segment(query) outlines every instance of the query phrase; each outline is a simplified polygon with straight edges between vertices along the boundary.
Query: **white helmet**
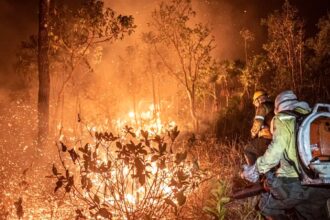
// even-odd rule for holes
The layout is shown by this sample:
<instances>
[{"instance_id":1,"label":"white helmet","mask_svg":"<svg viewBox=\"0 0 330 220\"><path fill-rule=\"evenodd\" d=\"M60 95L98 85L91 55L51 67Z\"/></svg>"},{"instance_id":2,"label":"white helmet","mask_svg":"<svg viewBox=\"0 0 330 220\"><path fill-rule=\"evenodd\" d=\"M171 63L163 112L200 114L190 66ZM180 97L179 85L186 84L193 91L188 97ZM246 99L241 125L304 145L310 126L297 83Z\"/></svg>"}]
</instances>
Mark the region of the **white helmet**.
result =
<instances>
[{"instance_id":1,"label":"white helmet","mask_svg":"<svg viewBox=\"0 0 330 220\"><path fill-rule=\"evenodd\" d=\"M292 110L296 107L300 107L309 110L310 108L307 102L301 102L297 100L297 97L292 90L287 90L282 92L276 97L275 102L275 108L274 110L275 114L284 110Z\"/></svg>"}]
</instances>

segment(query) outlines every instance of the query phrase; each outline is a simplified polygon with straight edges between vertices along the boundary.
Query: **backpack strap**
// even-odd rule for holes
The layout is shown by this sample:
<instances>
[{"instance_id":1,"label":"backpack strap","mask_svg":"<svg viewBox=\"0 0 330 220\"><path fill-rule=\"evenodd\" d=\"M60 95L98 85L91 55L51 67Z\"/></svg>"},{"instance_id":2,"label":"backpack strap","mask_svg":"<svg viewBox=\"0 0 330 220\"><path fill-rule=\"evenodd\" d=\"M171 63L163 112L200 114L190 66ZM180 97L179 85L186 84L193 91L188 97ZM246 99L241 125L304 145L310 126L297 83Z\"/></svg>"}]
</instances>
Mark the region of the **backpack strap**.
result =
<instances>
[{"instance_id":1,"label":"backpack strap","mask_svg":"<svg viewBox=\"0 0 330 220\"><path fill-rule=\"evenodd\" d=\"M282 113L292 116L296 118L295 129L295 130L297 133L300 126L304 120L309 114L303 114L293 110L287 110L279 112Z\"/></svg>"}]
</instances>

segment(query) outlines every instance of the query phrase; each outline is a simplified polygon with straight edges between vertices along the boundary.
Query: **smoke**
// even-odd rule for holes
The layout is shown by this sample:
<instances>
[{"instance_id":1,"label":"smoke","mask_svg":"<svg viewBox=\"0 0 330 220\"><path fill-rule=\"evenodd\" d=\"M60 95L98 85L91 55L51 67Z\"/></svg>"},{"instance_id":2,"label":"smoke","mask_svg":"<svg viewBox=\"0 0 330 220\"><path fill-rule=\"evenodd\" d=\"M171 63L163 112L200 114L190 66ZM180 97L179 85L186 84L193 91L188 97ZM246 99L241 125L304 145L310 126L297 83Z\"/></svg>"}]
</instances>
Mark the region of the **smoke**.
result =
<instances>
[{"instance_id":1,"label":"smoke","mask_svg":"<svg viewBox=\"0 0 330 220\"><path fill-rule=\"evenodd\" d=\"M265 29L260 24L261 17L266 17L267 14L277 8L281 5L278 0L271 0L266 2L262 0L252 0L248 1L240 0L231 1L225 0L193 0L193 8L197 13L196 21L199 22L210 25L213 29L212 35L215 35L216 44L215 55L217 59L236 59L243 58L243 42L239 33L243 28L248 29L255 35L256 40L251 46L251 51L258 52L260 51L261 45L265 38ZM132 0L118 1L111 1L106 1L106 5L114 9L119 13L130 14L134 16L137 27L136 32L133 37L116 45L117 46L128 44L131 42L139 42L140 34L144 31L148 29L147 24L151 16L151 12L156 9L160 1L152 1L148 0L136 1Z\"/></svg>"},{"instance_id":2,"label":"smoke","mask_svg":"<svg viewBox=\"0 0 330 220\"><path fill-rule=\"evenodd\" d=\"M37 33L38 5L38 0L31 0L27 1L23 0L18 0L14 1L8 0L2 0L0 3L0 29L2 30L0 36L0 81L2 88L5 87L12 90L15 86L17 78L14 72L14 65L16 57L15 56L18 48L21 41L25 40L31 35Z\"/></svg>"},{"instance_id":3,"label":"smoke","mask_svg":"<svg viewBox=\"0 0 330 220\"><path fill-rule=\"evenodd\" d=\"M242 59L244 56L243 41L239 33L243 28L248 29L255 35L255 41L250 43L249 51L249 55L259 53L266 38L266 29L260 25L260 20L276 9L280 9L284 0L248 0L192 0L194 9L197 13L196 21L209 24L213 29L212 33L215 37L216 47L214 51L214 57L219 60L228 59ZM1 30L0 41L0 82L3 89L13 90L18 89L17 78L13 68L16 58L15 56L21 41L25 40L31 35L37 33L38 17L38 0L17 0L13 1L9 0L2 0L0 3L0 26ZM157 8L160 0L150 1L152 0L123 0L117 1L105 0L105 5L112 8L120 14L133 16L137 27L133 35L117 42L104 48L104 55L102 63L97 68L101 75L110 75L114 73L119 64L119 57L125 58L125 50L128 46L135 45L143 49L144 46L141 40L141 34L148 30L148 24L152 11ZM292 0L292 4L297 5L301 15L305 18L307 31L315 30L315 23L329 8L328 0L320 0L316 3L306 1Z\"/></svg>"}]
</instances>

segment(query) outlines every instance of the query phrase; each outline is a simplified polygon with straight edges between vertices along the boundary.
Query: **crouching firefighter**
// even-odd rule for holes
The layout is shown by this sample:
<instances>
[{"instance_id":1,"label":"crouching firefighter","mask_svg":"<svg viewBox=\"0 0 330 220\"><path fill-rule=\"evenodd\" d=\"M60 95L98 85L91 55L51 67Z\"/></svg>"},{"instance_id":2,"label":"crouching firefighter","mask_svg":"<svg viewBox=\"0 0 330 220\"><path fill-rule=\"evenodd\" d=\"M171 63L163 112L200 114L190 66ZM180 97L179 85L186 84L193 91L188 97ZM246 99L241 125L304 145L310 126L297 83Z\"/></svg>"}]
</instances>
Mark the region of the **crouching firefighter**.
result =
<instances>
[{"instance_id":1,"label":"crouching firefighter","mask_svg":"<svg viewBox=\"0 0 330 220\"><path fill-rule=\"evenodd\" d=\"M256 163L252 165L248 165L244 166L244 170L241 174L242 177L252 182L258 182L260 173L266 175L265 185L268 190L262 193L260 198L259 207L262 214L267 219L271 219L275 220L279 219L283 220L288 219L288 211L294 212L296 219L327 219L326 202L330 195L330 189L326 188L307 186L303 186L299 179L299 160L296 149L296 137L295 132L296 122L296 118L287 112L292 111L302 114L307 114L311 111L309 105L305 102L298 101L296 95L291 91L284 91L277 96L275 102L275 115L273 119L273 138L267 149L263 155L257 158ZM268 172L275 168L275 172Z\"/></svg>"},{"instance_id":2,"label":"crouching firefighter","mask_svg":"<svg viewBox=\"0 0 330 220\"><path fill-rule=\"evenodd\" d=\"M270 130L270 124L272 119L274 115L274 104L270 100L266 92L264 91L256 91L253 96L253 104L256 108L255 113L253 124L251 130L251 136L253 140L244 148L244 153L247 164L250 165L254 164L256 160L259 156L263 155L268 145L271 141L272 137Z\"/></svg>"}]
</instances>

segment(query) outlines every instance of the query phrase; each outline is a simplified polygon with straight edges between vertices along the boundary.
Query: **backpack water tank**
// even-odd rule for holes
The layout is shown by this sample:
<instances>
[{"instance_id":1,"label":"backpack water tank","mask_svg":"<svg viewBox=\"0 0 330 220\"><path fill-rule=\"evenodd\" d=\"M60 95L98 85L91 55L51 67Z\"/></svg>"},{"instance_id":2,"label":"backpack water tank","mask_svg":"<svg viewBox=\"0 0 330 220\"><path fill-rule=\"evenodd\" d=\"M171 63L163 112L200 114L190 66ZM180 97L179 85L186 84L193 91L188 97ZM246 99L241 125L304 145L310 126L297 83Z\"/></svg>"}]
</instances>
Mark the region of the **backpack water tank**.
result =
<instances>
[{"instance_id":1,"label":"backpack water tank","mask_svg":"<svg viewBox=\"0 0 330 220\"><path fill-rule=\"evenodd\" d=\"M301 163L302 178L302 183L307 185L330 184L330 104L316 104L312 111L303 121L299 128L298 132L298 136L297 145Z\"/></svg>"}]
</instances>

